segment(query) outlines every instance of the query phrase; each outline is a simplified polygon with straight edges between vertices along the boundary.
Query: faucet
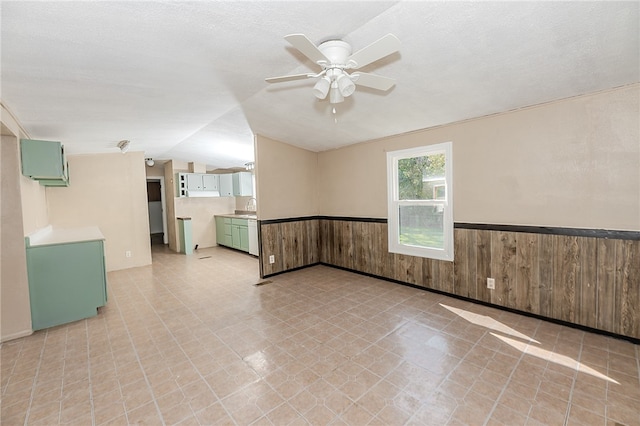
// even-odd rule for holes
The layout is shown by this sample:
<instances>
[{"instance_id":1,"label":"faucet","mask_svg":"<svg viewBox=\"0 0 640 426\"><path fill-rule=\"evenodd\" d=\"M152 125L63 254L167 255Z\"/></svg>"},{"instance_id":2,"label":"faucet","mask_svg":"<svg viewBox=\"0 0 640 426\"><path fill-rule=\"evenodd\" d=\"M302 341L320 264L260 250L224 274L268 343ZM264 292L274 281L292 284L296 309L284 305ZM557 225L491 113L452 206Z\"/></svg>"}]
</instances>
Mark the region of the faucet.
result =
<instances>
[{"instance_id":1,"label":"faucet","mask_svg":"<svg viewBox=\"0 0 640 426\"><path fill-rule=\"evenodd\" d=\"M246 204L245 209L247 211L256 211L257 209L257 202L256 198L253 198L253 197L249 199ZM251 210L250 209L251 202L253 199L253 209Z\"/></svg>"}]
</instances>

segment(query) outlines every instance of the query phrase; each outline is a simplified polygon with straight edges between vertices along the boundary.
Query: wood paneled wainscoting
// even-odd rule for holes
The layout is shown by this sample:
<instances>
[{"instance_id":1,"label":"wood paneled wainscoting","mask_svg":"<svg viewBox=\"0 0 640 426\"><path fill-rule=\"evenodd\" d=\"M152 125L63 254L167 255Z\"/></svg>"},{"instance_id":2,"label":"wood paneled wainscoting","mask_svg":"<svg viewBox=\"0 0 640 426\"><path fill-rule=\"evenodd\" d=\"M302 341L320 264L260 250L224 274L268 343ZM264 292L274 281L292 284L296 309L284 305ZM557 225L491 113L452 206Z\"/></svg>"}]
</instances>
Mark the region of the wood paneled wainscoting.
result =
<instances>
[{"instance_id":1,"label":"wood paneled wainscoting","mask_svg":"<svg viewBox=\"0 0 640 426\"><path fill-rule=\"evenodd\" d=\"M318 264L320 260L319 253L319 244L320 240L318 222L316 217L263 221L259 221L260 261L260 273L262 277L297 269L307 266ZM275 263L270 263L269 258L273 254Z\"/></svg>"},{"instance_id":2,"label":"wood paneled wainscoting","mask_svg":"<svg viewBox=\"0 0 640 426\"><path fill-rule=\"evenodd\" d=\"M452 262L388 253L386 219L307 217L296 219L261 221L261 275L267 276L320 263L515 310L600 330L640 340L640 232L456 223L454 233L455 256ZM495 290L488 290L486 283L488 277L495 278ZM276 263L269 264L269 257L273 253Z\"/></svg>"}]
</instances>

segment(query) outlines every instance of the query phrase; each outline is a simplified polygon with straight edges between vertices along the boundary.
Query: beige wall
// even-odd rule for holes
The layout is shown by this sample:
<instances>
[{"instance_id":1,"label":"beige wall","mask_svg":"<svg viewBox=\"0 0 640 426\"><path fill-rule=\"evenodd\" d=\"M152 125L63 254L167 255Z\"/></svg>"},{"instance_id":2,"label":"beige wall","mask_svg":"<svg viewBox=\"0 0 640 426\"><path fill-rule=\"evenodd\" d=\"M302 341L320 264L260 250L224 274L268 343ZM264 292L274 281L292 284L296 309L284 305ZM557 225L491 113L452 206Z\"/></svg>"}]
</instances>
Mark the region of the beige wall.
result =
<instances>
[{"instance_id":1,"label":"beige wall","mask_svg":"<svg viewBox=\"0 0 640 426\"><path fill-rule=\"evenodd\" d=\"M340 149L318 153L318 181L322 182L319 193L320 215L358 217L387 218L387 200L386 155L383 147L373 143L364 143Z\"/></svg>"},{"instance_id":2,"label":"beige wall","mask_svg":"<svg viewBox=\"0 0 640 426\"><path fill-rule=\"evenodd\" d=\"M49 222L46 199L46 188L35 181L25 177L20 174L19 178L22 198L21 200L22 204L23 220L24 235L28 235L50 224Z\"/></svg>"},{"instance_id":3,"label":"beige wall","mask_svg":"<svg viewBox=\"0 0 640 426\"><path fill-rule=\"evenodd\" d=\"M192 229L192 245L197 245L201 248L212 247L217 245L216 240L215 215L222 214L229 214L234 212L235 204L235 197L190 198L184 197L175 199L175 209L176 217L190 217ZM180 243L178 245L180 250L181 248Z\"/></svg>"},{"instance_id":4,"label":"beige wall","mask_svg":"<svg viewBox=\"0 0 640 426\"><path fill-rule=\"evenodd\" d=\"M256 198L251 196L236 196L235 199L235 210L244 211L248 211L247 208L248 206L252 212L254 205L257 206Z\"/></svg>"},{"instance_id":5,"label":"beige wall","mask_svg":"<svg viewBox=\"0 0 640 426\"><path fill-rule=\"evenodd\" d=\"M318 157L316 153L299 148L258 135L256 135L256 181L259 219L263 220L281 218L312 216L318 214L318 187L325 184L318 180Z\"/></svg>"},{"instance_id":6,"label":"beige wall","mask_svg":"<svg viewBox=\"0 0 640 426\"><path fill-rule=\"evenodd\" d=\"M320 215L386 218L386 151L451 141L453 145L454 189L454 221L463 222L636 230L640 230L640 84L618 89L569 99L516 111L360 144L318 154L318 181L322 182L319 195ZM278 164L291 164L284 160Z\"/></svg>"},{"instance_id":7,"label":"beige wall","mask_svg":"<svg viewBox=\"0 0 640 426\"><path fill-rule=\"evenodd\" d=\"M179 249L177 239L178 232L177 229L177 224L175 210L175 206L176 184L174 180L174 161L170 160L164 165L165 188L166 216L167 222L168 244L170 249L177 252Z\"/></svg>"},{"instance_id":8,"label":"beige wall","mask_svg":"<svg viewBox=\"0 0 640 426\"><path fill-rule=\"evenodd\" d=\"M157 162L151 167L145 165L145 169L146 175L148 177L163 177L164 175L164 164L158 164Z\"/></svg>"},{"instance_id":9,"label":"beige wall","mask_svg":"<svg viewBox=\"0 0 640 426\"><path fill-rule=\"evenodd\" d=\"M48 187L46 191L50 223L55 228L68 228L88 226L98 226L105 237L106 265L108 271L123 269L151 264L151 260L144 152L131 152L124 154L119 153L69 156L70 187ZM125 256L125 251L131 251L131 258Z\"/></svg>"},{"instance_id":10,"label":"beige wall","mask_svg":"<svg viewBox=\"0 0 640 426\"><path fill-rule=\"evenodd\" d=\"M0 206L0 342L31 334L31 320L23 225L20 185L21 174L20 169L18 137L9 134L8 128L3 125L3 135L1 139L0 154L0 185L1 189Z\"/></svg>"}]
</instances>

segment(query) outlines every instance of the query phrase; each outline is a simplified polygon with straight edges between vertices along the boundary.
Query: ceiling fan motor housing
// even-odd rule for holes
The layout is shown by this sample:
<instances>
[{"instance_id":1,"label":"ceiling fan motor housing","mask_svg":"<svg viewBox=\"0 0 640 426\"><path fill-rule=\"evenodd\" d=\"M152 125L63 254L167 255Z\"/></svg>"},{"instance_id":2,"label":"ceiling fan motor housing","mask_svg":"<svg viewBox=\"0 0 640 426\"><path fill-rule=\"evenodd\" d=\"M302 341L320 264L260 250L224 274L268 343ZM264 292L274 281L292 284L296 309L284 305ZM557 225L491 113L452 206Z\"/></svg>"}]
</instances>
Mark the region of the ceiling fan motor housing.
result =
<instances>
[{"instance_id":1,"label":"ceiling fan motor housing","mask_svg":"<svg viewBox=\"0 0 640 426\"><path fill-rule=\"evenodd\" d=\"M329 40L319 45L318 49L330 60L330 64L320 64L326 68L332 68L335 66L342 68L346 66L348 57L352 54L352 49L349 44L341 40Z\"/></svg>"}]
</instances>

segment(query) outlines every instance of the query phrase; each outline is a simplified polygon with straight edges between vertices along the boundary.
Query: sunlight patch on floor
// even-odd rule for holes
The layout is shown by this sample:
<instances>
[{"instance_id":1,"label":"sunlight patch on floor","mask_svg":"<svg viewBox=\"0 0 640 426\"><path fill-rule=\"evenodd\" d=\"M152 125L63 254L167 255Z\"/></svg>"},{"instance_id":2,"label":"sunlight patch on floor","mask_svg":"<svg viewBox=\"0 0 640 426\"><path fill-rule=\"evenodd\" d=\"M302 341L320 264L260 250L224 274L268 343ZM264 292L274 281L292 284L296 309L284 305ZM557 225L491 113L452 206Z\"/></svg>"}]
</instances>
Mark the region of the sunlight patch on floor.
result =
<instances>
[{"instance_id":1,"label":"sunlight patch on floor","mask_svg":"<svg viewBox=\"0 0 640 426\"><path fill-rule=\"evenodd\" d=\"M440 303L440 305L451 312L472 323L481 326L509 335L525 340L527 340L531 342L540 343L534 339L488 316L478 314Z\"/></svg>"},{"instance_id":2,"label":"sunlight patch on floor","mask_svg":"<svg viewBox=\"0 0 640 426\"><path fill-rule=\"evenodd\" d=\"M593 376L619 385L620 383L604 374L603 374L592 368L587 366L568 356L556 353L552 351L538 347L500 335L491 332L490 334L507 344L520 351L525 353L572 369L576 371L585 373Z\"/></svg>"}]
</instances>

